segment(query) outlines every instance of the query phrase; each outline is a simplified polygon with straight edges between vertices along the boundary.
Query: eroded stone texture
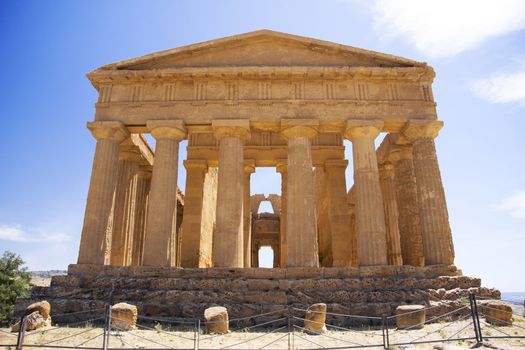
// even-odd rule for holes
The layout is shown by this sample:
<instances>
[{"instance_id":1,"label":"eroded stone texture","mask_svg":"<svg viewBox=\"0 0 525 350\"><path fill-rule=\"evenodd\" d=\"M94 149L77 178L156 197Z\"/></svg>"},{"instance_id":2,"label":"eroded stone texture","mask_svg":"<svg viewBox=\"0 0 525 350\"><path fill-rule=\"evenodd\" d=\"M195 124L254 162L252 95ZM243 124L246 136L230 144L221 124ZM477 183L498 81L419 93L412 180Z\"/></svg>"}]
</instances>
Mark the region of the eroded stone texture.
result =
<instances>
[{"instance_id":1,"label":"eroded stone texture","mask_svg":"<svg viewBox=\"0 0 525 350\"><path fill-rule=\"evenodd\" d=\"M156 140L155 161L152 176L148 207L148 213L143 258L143 264L153 266L175 266L174 252L176 248L177 236L176 228L177 204L178 153L180 140L185 139L186 131L182 122L173 120L171 121L148 121L148 127L152 135Z\"/></svg>"},{"instance_id":2,"label":"eroded stone texture","mask_svg":"<svg viewBox=\"0 0 525 350\"><path fill-rule=\"evenodd\" d=\"M398 329L418 329L423 328L426 318L425 306L421 305L403 305L397 307L395 312L396 316L396 325Z\"/></svg>"},{"instance_id":3,"label":"eroded stone texture","mask_svg":"<svg viewBox=\"0 0 525 350\"><path fill-rule=\"evenodd\" d=\"M412 157L412 148L409 144L408 145L394 146L388 157L394 166L397 205L399 214L398 219L402 257L404 264L415 266L424 266L425 262L425 258L423 250L423 243L421 231L419 209L416 180Z\"/></svg>"},{"instance_id":4,"label":"eroded stone texture","mask_svg":"<svg viewBox=\"0 0 525 350\"><path fill-rule=\"evenodd\" d=\"M319 267L318 254L317 233L315 221L315 214L311 146L311 139L316 135L318 122L310 120L281 120L282 134L288 141L287 188L287 222L286 233L287 237L286 267Z\"/></svg>"},{"instance_id":5,"label":"eroded stone texture","mask_svg":"<svg viewBox=\"0 0 525 350\"><path fill-rule=\"evenodd\" d=\"M310 306L307 311L305 315L304 327L308 330L315 334L325 333L327 330L325 322L326 320L326 315L327 305L323 303L318 303Z\"/></svg>"},{"instance_id":6,"label":"eroded stone texture","mask_svg":"<svg viewBox=\"0 0 525 350\"><path fill-rule=\"evenodd\" d=\"M402 265L403 263L401 252L401 248L399 228L398 218L399 214L397 204L395 184L394 173L394 168L391 164L387 163L379 165L380 183L384 204L386 229L387 249L387 257L389 265Z\"/></svg>"},{"instance_id":7,"label":"eroded stone texture","mask_svg":"<svg viewBox=\"0 0 525 350\"><path fill-rule=\"evenodd\" d=\"M498 300L484 300L479 302L479 310L485 317L486 322L495 325L504 326L508 326L512 325L512 307L506 303Z\"/></svg>"},{"instance_id":8,"label":"eroded stone texture","mask_svg":"<svg viewBox=\"0 0 525 350\"><path fill-rule=\"evenodd\" d=\"M425 261L427 265L440 264L451 264L454 260L454 251L444 191L435 149L434 139L444 123L438 121L431 123L416 121L410 121L403 132L406 137L413 142L414 169L417 181L417 190L420 213Z\"/></svg>"},{"instance_id":9,"label":"eroded stone texture","mask_svg":"<svg viewBox=\"0 0 525 350\"><path fill-rule=\"evenodd\" d=\"M387 265L386 235L383 202L379 181L378 167L374 144L375 139L379 133L382 126L382 121L355 121L347 124L346 136L352 141L353 147L354 179L356 194L356 226L359 264L364 266L371 265Z\"/></svg>"},{"instance_id":10,"label":"eroded stone texture","mask_svg":"<svg viewBox=\"0 0 525 350\"><path fill-rule=\"evenodd\" d=\"M204 311L204 315L207 332L213 334L224 334L229 332L229 321L227 308L218 306L208 308Z\"/></svg>"},{"instance_id":11,"label":"eroded stone texture","mask_svg":"<svg viewBox=\"0 0 525 350\"><path fill-rule=\"evenodd\" d=\"M136 328L137 319L138 315L137 307L134 305L126 303L117 303L111 307L111 320L112 326L119 330L126 331L132 330Z\"/></svg>"},{"instance_id":12,"label":"eroded stone texture","mask_svg":"<svg viewBox=\"0 0 525 350\"><path fill-rule=\"evenodd\" d=\"M97 141L85 213L79 252L78 263L99 264L105 264L106 254L109 242L106 234L111 223L111 212L114 192L117 180L118 161L120 144L129 134L123 124L120 122L94 122L88 123L88 127Z\"/></svg>"},{"instance_id":13,"label":"eroded stone texture","mask_svg":"<svg viewBox=\"0 0 525 350\"><path fill-rule=\"evenodd\" d=\"M213 243L213 267L244 267L243 238L243 217L244 173L243 140L249 139L249 124L247 120L225 120L223 121L214 121L214 134L219 142L219 159L218 164L219 170L216 219L216 230Z\"/></svg>"}]
</instances>

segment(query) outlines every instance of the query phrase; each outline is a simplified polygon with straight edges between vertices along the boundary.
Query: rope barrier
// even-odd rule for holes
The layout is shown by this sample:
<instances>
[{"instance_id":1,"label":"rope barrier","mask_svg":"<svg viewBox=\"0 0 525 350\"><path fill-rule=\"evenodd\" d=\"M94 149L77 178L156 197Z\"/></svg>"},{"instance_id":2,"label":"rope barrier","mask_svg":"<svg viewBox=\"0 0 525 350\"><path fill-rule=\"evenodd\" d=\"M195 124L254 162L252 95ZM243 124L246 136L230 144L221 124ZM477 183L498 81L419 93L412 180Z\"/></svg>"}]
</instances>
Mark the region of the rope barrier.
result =
<instances>
[{"instance_id":1,"label":"rope barrier","mask_svg":"<svg viewBox=\"0 0 525 350\"><path fill-rule=\"evenodd\" d=\"M340 316L344 317L362 319L376 320L380 320L382 319L381 317L369 316L352 315L335 313L326 312L326 315ZM298 311L304 312L308 312L309 310L292 307L293 310Z\"/></svg>"},{"instance_id":2,"label":"rope barrier","mask_svg":"<svg viewBox=\"0 0 525 350\"><path fill-rule=\"evenodd\" d=\"M98 308L96 309L92 309L79 311L75 312L67 313L60 313L56 314L52 313L51 316L54 317L68 316L80 314L86 313L90 313L100 311L104 311L104 308Z\"/></svg>"},{"instance_id":3,"label":"rope barrier","mask_svg":"<svg viewBox=\"0 0 525 350\"><path fill-rule=\"evenodd\" d=\"M75 346L75 347L79 347L99 337L103 335L105 333L101 333L97 335Z\"/></svg>"},{"instance_id":4,"label":"rope barrier","mask_svg":"<svg viewBox=\"0 0 525 350\"><path fill-rule=\"evenodd\" d=\"M251 341L255 340L276 332L285 328L287 328L287 326L283 326L283 327L278 328L267 333L264 333L261 335L251 339L237 343L224 347L221 348L223 349L227 349L232 347L235 346L250 342Z\"/></svg>"},{"instance_id":5,"label":"rope barrier","mask_svg":"<svg viewBox=\"0 0 525 350\"><path fill-rule=\"evenodd\" d=\"M261 350L272 344L273 344L278 341L282 339L287 336L289 335L286 332L285 334L278 338L263 346L258 349Z\"/></svg>"},{"instance_id":6,"label":"rope barrier","mask_svg":"<svg viewBox=\"0 0 525 350\"><path fill-rule=\"evenodd\" d=\"M326 334L307 329L303 327L297 326L294 325L295 328L303 330L307 332L314 333L314 334L322 336L347 343L359 346L364 346L364 344L357 343L347 340L341 339L336 337L330 336Z\"/></svg>"},{"instance_id":7,"label":"rope barrier","mask_svg":"<svg viewBox=\"0 0 525 350\"><path fill-rule=\"evenodd\" d=\"M128 332L125 330L121 328L114 325L111 325L110 327L118 330L126 332L125 334L128 334L136 337L150 342L158 345L163 346L170 349L174 349L174 350L176 349L172 347L155 341L145 337L135 334L131 332Z\"/></svg>"}]
</instances>

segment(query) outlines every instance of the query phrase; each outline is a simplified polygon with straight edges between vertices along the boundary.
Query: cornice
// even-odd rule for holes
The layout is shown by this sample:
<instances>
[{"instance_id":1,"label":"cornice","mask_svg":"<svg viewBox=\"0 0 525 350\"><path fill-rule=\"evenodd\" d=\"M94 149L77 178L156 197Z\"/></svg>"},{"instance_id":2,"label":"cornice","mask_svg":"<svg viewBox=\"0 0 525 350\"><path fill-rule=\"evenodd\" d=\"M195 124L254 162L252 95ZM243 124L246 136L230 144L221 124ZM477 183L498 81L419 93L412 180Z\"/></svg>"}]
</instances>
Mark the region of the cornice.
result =
<instances>
[{"instance_id":1,"label":"cornice","mask_svg":"<svg viewBox=\"0 0 525 350\"><path fill-rule=\"evenodd\" d=\"M363 67L341 66L238 66L234 67L186 67L165 69L143 70L95 70L86 75L97 89L103 84L135 84L139 82L167 82L180 79L216 79L227 80L250 79L345 79L392 80L424 81L432 82L435 76L434 70L430 66L414 67Z\"/></svg>"}]
</instances>

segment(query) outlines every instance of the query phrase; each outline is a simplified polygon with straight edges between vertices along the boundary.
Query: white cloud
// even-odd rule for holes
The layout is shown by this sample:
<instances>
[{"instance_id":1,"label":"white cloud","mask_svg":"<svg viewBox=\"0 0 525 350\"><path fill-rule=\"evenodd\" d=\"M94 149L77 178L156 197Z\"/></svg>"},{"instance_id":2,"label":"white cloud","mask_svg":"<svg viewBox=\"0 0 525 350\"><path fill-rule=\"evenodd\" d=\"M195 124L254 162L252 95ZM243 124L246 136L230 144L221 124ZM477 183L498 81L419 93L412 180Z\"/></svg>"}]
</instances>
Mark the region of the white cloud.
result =
<instances>
[{"instance_id":1,"label":"white cloud","mask_svg":"<svg viewBox=\"0 0 525 350\"><path fill-rule=\"evenodd\" d=\"M488 78L476 80L471 83L471 89L480 97L488 100L489 102L494 103L517 102L525 106L525 64L521 69L515 72L509 73L500 73Z\"/></svg>"},{"instance_id":2,"label":"white cloud","mask_svg":"<svg viewBox=\"0 0 525 350\"><path fill-rule=\"evenodd\" d=\"M64 233L44 230L40 229L27 231L23 229L20 225L0 225L0 240L3 240L17 242L22 242L26 243L31 242L40 242L51 241L58 242L70 240L70 236Z\"/></svg>"},{"instance_id":3,"label":"white cloud","mask_svg":"<svg viewBox=\"0 0 525 350\"><path fill-rule=\"evenodd\" d=\"M494 207L499 211L508 212L512 217L519 218L525 218L525 191L520 191L511 196L506 198Z\"/></svg>"},{"instance_id":4,"label":"white cloud","mask_svg":"<svg viewBox=\"0 0 525 350\"><path fill-rule=\"evenodd\" d=\"M436 58L452 56L462 52L476 47L485 40L525 28L525 1L521 0L422 0L375 0L372 8L375 23L380 33L390 38L397 37L403 38L412 44L425 55Z\"/></svg>"}]
</instances>

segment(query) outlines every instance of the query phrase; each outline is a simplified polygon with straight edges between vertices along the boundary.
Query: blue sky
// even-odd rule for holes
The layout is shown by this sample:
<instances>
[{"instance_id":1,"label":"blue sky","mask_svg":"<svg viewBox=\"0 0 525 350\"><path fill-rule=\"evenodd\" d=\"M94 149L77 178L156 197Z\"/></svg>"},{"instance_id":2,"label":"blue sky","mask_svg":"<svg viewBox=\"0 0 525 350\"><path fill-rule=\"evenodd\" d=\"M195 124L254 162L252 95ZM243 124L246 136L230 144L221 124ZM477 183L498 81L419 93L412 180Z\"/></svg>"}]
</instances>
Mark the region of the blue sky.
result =
<instances>
[{"instance_id":1,"label":"blue sky","mask_svg":"<svg viewBox=\"0 0 525 350\"><path fill-rule=\"evenodd\" d=\"M525 215L524 139L522 135L525 125L525 2L517 0L482 1L465 0L393 1L384 0L286 1L0 1L0 59L3 81L0 90L2 135L0 141L0 251L10 249L22 255L30 269L63 269L76 259L95 142L84 124L93 119L96 92L85 76L88 71L105 64L183 45L264 28L336 42L428 62L437 72L433 93L438 104L438 115L446 124L436 142L447 199L456 250L456 264L468 275L481 277L484 285L507 291L525 291L525 281L522 277ZM280 191L280 179L273 168L258 168L252 179L252 193L274 193ZM179 175L179 187L184 188L184 171ZM350 167L347 172L348 186L353 182ZM180 158L186 157L183 143ZM348 159L352 150L347 142Z\"/></svg>"}]
</instances>

